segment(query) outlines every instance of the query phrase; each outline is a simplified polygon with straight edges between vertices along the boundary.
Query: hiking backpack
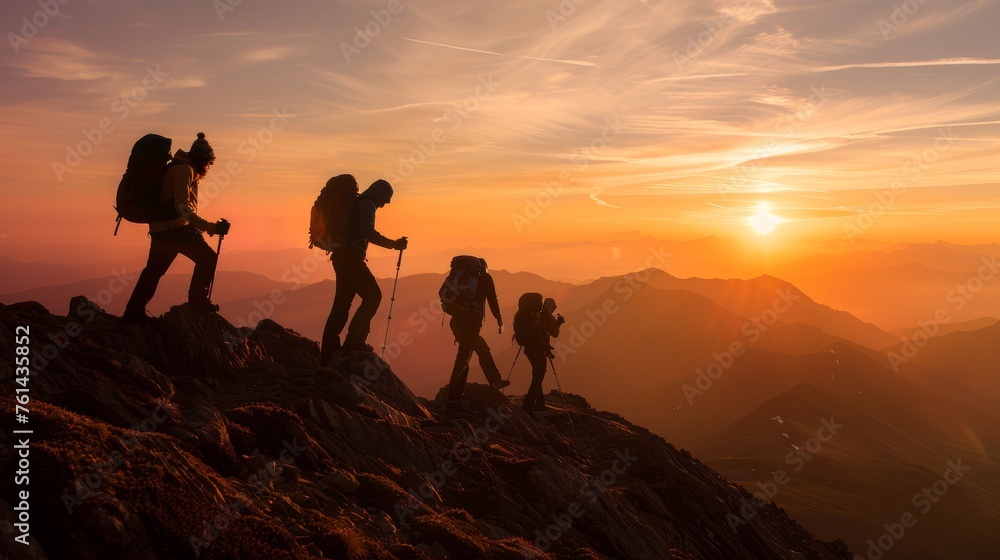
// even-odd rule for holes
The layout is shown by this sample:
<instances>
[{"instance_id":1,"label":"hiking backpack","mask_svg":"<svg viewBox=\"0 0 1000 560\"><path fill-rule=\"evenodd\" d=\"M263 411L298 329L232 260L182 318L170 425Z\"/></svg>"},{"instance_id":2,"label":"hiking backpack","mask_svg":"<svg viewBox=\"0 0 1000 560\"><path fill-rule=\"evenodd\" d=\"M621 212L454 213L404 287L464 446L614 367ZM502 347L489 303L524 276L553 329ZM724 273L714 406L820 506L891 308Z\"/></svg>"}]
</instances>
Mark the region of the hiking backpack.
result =
<instances>
[{"instance_id":1,"label":"hiking backpack","mask_svg":"<svg viewBox=\"0 0 1000 560\"><path fill-rule=\"evenodd\" d=\"M527 346L540 343L542 339L541 320L541 312L543 304L543 296L539 293L524 293L518 300L518 311L514 314L513 325L513 339L521 346Z\"/></svg>"},{"instance_id":2,"label":"hiking backpack","mask_svg":"<svg viewBox=\"0 0 1000 560\"><path fill-rule=\"evenodd\" d=\"M349 242L351 213L360 191L356 180L351 174L343 174L329 179L311 208L309 233L310 239L309 248L317 247L330 252Z\"/></svg>"},{"instance_id":3,"label":"hiking backpack","mask_svg":"<svg viewBox=\"0 0 1000 560\"><path fill-rule=\"evenodd\" d=\"M445 313L453 316L471 314L481 317L485 316L483 305L477 298L480 277L483 271L481 260L477 257L464 255L453 257L449 273L439 290L442 309Z\"/></svg>"},{"instance_id":4,"label":"hiking backpack","mask_svg":"<svg viewBox=\"0 0 1000 560\"><path fill-rule=\"evenodd\" d=\"M122 219L135 223L148 223L158 220L168 220L179 216L171 200L161 204L159 200L165 173L175 163L171 163L171 139L155 134L147 134L138 140L134 145L128 160L127 167L118 187L114 209L118 212L115 231L116 236Z\"/></svg>"}]
</instances>

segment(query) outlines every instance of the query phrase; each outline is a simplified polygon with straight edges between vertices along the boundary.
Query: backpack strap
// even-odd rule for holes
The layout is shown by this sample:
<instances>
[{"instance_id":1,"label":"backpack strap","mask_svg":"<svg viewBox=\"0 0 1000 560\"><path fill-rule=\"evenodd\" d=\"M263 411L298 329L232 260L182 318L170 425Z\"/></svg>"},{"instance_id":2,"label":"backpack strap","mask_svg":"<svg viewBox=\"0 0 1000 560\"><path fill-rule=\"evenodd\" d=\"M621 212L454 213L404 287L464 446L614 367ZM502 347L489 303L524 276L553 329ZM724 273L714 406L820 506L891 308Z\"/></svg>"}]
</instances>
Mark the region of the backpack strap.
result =
<instances>
[{"instance_id":1,"label":"backpack strap","mask_svg":"<svg viewBox=\"0 0 1000 560\"><path fill-rule=\"evenodd\" d=\"M181 216L174 206L172 198L159 204L156 221L170 221ZM192 168L192 172L194 168L187 163L175 160L171 160L166 166L164 170L164 179L169 171L176 166L185 165ZM164 182L161 178L159 193L161 198L164 191Z\"/></svg>"}]
</instances>

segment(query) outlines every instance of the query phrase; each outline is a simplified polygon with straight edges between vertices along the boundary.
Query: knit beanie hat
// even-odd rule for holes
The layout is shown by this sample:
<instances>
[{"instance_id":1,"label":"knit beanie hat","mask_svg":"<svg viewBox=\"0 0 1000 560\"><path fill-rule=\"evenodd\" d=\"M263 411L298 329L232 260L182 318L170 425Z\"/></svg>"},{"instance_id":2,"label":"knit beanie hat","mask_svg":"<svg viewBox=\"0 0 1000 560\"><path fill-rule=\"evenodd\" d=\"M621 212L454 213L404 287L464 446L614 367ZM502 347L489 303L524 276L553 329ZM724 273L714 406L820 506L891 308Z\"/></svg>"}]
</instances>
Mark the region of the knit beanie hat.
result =
<instances>
[{"instance_id":1,"label":"knit beanie hat","mask_svg":"<svg viewBox=\"0 0 1000 560\"><path fill-rule=\"evenodd\" d=\"M197 133L197 139L193 142L189 154L197 158L210 162L215 160L214 150L205 138L205 134L202 132Z\"/></svg>"}]
</instances>

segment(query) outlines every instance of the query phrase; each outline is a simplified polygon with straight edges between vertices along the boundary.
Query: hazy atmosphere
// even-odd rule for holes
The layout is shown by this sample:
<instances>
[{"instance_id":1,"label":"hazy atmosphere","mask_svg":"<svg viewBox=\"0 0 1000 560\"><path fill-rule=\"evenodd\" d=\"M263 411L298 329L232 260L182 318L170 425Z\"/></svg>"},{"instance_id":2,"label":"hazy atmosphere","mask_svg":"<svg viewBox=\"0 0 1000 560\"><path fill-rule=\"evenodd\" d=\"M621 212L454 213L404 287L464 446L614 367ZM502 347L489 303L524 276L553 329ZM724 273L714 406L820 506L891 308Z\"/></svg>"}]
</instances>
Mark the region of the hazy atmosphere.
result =
<instances>
[{"instance_id":1,"label":"hazy atmosphere","mask_svg":"<svg viewBox=\"0 0 1000 560\"><path fill-rule=\"evenodd\" d=\"M1000 0L862 0L838 2L648 0L434 1L201 0L197 1L5 0L0 9L7 44L0 50L0 349L4 412L0 465L6 473L31 466L30 498L27 471L0 485L3 557L64 559L391 559L490 558L987 560L1000 544L1000 240L996 224L1000 209ZM175 208L170 220L123 221L116 233L116 192L136 141L150 133L170 138L174 164L157 163L150 196ZM355 176L362 196L350 193L338 222L316 197L342 173ZM320 249L317 220L343 237L330 253ZM199 180L199 156L215 160Z\"/></svg>"}]
</instances>

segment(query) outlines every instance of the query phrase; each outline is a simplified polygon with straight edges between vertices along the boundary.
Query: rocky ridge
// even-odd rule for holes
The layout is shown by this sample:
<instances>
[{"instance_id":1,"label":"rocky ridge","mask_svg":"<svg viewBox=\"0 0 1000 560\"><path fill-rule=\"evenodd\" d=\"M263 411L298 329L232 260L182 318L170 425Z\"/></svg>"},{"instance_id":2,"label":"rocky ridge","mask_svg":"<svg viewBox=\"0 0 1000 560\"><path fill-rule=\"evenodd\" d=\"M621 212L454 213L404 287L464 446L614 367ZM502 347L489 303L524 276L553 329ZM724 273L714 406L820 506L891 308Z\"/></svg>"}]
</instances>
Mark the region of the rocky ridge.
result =
<instances>
[{"instance_id":1,"label":"rocky ridge","mask_svg":"<svg viewBox=\"0 0 1000 560\"><path fill-rule=\"evenodd\" d=\"M29 325L35 371L31 376L31 547L2 542L9 558L136 559L489 558L850 559L843 542L819 542L773 504L753 504L750 493L655 435L614 414L595 410L580 396L549 397L556 408L535 420L522 413L515 400L483 385L470 384L468 417L451 421L435 415L441 402L417 398L374 353L356 354L320 369L318 344L265 319L246 337L218 315L200 316L179 305L166 314L157 328L125 325L82 297L72 299L68 316L58 316L31 302L0 307L0 354L12 357L15 327ZM12 438L13 414L4 414L0 468L11 473L16 462ZM2 363L4 410L14 409L13 359ZM13 504L0 501L0 528L12 532ZM12 477L3 477L4 498L13 495Z\"/></svg>"}]
</instances>

